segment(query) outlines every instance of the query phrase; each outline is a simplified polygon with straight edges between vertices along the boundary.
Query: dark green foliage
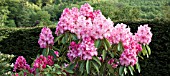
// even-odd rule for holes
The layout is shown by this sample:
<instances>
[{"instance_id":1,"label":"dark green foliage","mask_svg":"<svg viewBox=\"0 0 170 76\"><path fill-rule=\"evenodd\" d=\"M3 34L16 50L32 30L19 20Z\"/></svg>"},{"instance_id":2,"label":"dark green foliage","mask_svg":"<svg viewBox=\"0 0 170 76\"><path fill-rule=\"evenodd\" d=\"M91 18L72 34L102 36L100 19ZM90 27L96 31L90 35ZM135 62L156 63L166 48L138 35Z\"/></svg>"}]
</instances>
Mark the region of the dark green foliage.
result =
<instances>
[{"instance_id":1,"label":"dark green foliage","mask_svg":"<svg viewBox=\"0 0 170 76\"><path fill-rule=\"evenodd\" d=\"M40 32L41 32L41 28L43 27L39 27L35 28L22 28L18 29L4 28L0 29L0 51L4 53L11 54L13 54L17 56L15 57L20 56L21 56L21 55L25 57L27 59L28 63L32 63L32 59L30 58L35 58L37 54L42 52L42 49L39 48L38 40Z\"/></svg>"}]
</instances>

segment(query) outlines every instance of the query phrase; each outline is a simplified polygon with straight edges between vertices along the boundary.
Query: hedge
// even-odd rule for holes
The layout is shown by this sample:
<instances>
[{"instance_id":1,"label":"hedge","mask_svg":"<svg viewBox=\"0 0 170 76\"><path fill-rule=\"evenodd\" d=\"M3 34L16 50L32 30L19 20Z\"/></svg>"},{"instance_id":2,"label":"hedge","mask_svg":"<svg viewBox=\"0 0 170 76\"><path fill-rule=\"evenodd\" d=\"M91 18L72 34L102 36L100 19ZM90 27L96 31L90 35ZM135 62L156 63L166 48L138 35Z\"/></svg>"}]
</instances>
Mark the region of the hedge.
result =
<instances>
[{"instance_id":1,"label":"hedge","mask_svg":"<svg viewBox=\"0 0 170 76\"><path fill-rule=\"evenodd\" d=\"M170 60L170 32L169 34L170 29L169 24L170 26L170 21L162 20L155 20L153 21L138 21L134 22L124 21L115 22L115 24L120 23L124 23L130 26L132 32L137 32L133 30L137 30L137 27L142 24L149 24L149 27L151 27L151 30L153 34L152 42L150 43L150 47L152 51L152 53L150 57L148 58L143 59L145 60L139 59L141 64L141 73L135 75L146 76L163 76L170 75L170 63L167 61ZM31 63L33 58L38 54L40 53L42 49L40 49L38 43L37 44L39 34L42 27L36 27L34 28L22 28L16 29L6 28L0 29L0 51L4 53L12 54L17 55L24 55L22 56L26 57L27 61L29 60L29 63ZM54 34L55 30L55 27L50 27ZM56 36L55 34L54 36Z\"/></svg>"},{"instance_id":2,"label":"hedge","mask_svg":"<svg viewBox=\"0 0 170 76\"><path fill-rule=\"evenodd\" d=\"M1 28L0 31L0 51L4 53L17 55L16 57L20 55L23 55L28 61L28 63L32 63L32 60L34 59L31 59L36 57L36 55L40 53L42 49L39 48L38 40L40 32L41 32L41 28L43 27L35 27L33 28ZM55 31L55 27L50 27L54 29L52 30ZM14 59L13 62L15 59L14 57Z\"/></svg>"}]
</instances>

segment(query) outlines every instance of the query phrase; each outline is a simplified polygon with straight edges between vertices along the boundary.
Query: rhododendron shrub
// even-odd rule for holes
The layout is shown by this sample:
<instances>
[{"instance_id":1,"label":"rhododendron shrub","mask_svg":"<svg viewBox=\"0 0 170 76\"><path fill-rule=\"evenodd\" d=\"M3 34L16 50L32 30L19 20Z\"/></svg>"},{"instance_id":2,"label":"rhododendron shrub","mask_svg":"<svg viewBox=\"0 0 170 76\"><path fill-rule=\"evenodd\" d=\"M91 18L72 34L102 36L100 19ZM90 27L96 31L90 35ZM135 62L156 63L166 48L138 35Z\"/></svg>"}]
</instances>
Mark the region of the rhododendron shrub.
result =
<instances>
[{"instance_id":1,"label":"rhododendron shrub","mask_svg":"<svg viewBox=\"0 0 170 76\"><path fill-rule=\"evenodd\" d=\"M28 65L23 57L18 58L22 60L17 60L15 64L14 71L17 69L21 71L22 70L28 70L27 74L30 73L34 75L68 75L77 76L88 75L97 76L104 75L102 76L124 75L129 74L133 75L133 73L138 71L140 74L140 65L138 60L142 58L146 55L148 58L151 53L151 51L148 45L151 41L152 36L151 29L148 25L140 25L136 33L132 33L129 26L125 24L121 23L114 26L114 23L110 19L105 17L100 10L95 10L87 3L86 3L79 8L73 7L72 9L66 8L64 9L62 14L56 27L55 33L57 37L54 39L53 35L51 30L47 27L42 28L38 42L41 48L45 48L42 51L42 55L38 55L36 59L35 59L33 63L32 68Z\"/></svg>"}]
</instances>

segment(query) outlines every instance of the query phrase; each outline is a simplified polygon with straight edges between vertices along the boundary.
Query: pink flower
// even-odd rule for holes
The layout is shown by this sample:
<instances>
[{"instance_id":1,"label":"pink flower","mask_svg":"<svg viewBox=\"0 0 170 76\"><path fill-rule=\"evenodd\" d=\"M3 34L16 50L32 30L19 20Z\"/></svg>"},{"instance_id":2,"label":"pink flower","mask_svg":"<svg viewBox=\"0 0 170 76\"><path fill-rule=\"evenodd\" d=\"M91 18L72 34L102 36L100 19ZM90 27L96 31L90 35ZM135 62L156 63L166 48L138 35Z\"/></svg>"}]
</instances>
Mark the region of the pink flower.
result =
<instances>
[{"instance_id":1,"label":"pink flower","mask_svg":"<svg viewBox=\"0 0 170 76\"><path fill-rule=\"evenodd\" d=\"M52 65L54 64L53 57L54 56L48 55L47 60L47 65L53 66Z\"/></svg>"},{"instance_id":2,"label":"pink flower","mask_svg":"<svg viewBox=\"0 0 170 76\"><path fill-rule=\"evenodd\" d=\"M66 8L63 12L57 26L56 25L56 29L55 34L57 35L62 34L66 31L70 31L71 33L75 33L77 35L78 39L82 39L90 37L90 38L95 39L100 39L107 38L111 36L112 28L113 30L113 22L108 18L107 20L102 14L102 13L98 10L93 11L93 8L87 3L85 3L85 4L81 6L80 10L79 12L78 8L75 8L75 7L71 9Z\"/></svg>"},{"instance_id":3,"label":"pink flower","mask_svg":"<svg viewBox=\"0 0 170 76\"><path fill-rule=\"evenodd\" d=\"M128 26L122 23L121 24L117 24L113 30L109 39L112 43L117 44L120 42L124 43L128 41L126 40L129 40L132 35L131 31L130 33L130 28L125 28Z\"/></svg>"},{"instance_id":4,"label":"pink flower","mask_svg":"<svg viewBox=\"0 0 170 76\"><path fill-rule=\"evenodd\" d=\"M80 11L81 15L89 17L92 16L93 10L93 8L87 3L85 3L85 4L81 6Z\"/></svg>"},{"instance_id":5,"label":"pink flower","mask_svg":"<svg viewBox=\"0 0 170 76\"><path fill-rule=\"evenodd\" d=\"M119 59L120 60L120 64L124 66L129 66L130 65L134 66L137 62L138 60L137 56L136 51L127 49L125 49L121 55Z\"/></svg>"},{"instance_id":6,"label":"pink flower","mask_svg":"<svg viewBox=\"0 0 170 76\"><path fill-rule=\"evenodd\" d=\"M45 28L42 28L39 38L38 42L40 46L40 48L47 48L47 46L52 45L54 45L54 38L52 34L52 31L47 27L43 27Z\"/></svg>"},{"instance_id":7,"label":"pink flower","mask_svg":"<svg viewBox=\"0 0 170 76\"><path fill-rule=\"evenodd\" d=\"M76 42L71 42L69 48L69 52L68 50L67 56L69 57L70 61L71 61L76 58L79 57L80 57L80 59L84 60L88 60L92 59L93 56L97 56L97 52L96 49L98 48L95 48L94 43L93 39L92 41L91 38L84 38L82 42L78 44L74 43Z\"/></svg>"},{"instance_id":8,"label":"pink flower","mask_svg":"<svg viewBox=\"0 0 170 76\"><path fill-rule=\"evenodd\" d=\"M27 63L24 57L23 56L19 56L16 60L16 61L14 65L14 70L12 70L16 72L17 68L19 70L25 69L26 70L30 70L30 67Z\"/></svg>"},{"instance_id":9,"label":"pink flower","mask_svg":"<svg viewBox=\"0 0 170 76\"><path fill-rule=\"evenodd\" d=\"M118 64L118 62L116 62L113 58L109 60L108 63L109 64L113 67L111 68L117 68Z\"/></svg>"},{"instance_id":10,"label":"pink flower","mask_svg":"<svg viewBox=\"0 0 170 76\"><path fill-rule=\"evenodd\" d=\"M42 69L46 68L46 66L48 63L47 58L45 56L41 55L35 59L34 64L33 63L34 68L41 68Z\"/></svg>"},{"instance_id":11,"label":"pink flower","mask_svg":"<svg viewBox=\"0 0 170 76\"><path fill-rule=\"evenodd\" d=\"M59 56L59 52L58 51L54 51L55 54L58 58Z\"/></svg>"},{"instance_id":12,"label":"pink flower","mask_svg":"<svg viewBox=\"0 0 170 76\"><path fill-rule=\"evenodd\" d=\"M138 30L137 33L135 33L136 38L139 43L140 41L140 43L145 45L146 43L147 45L151 42L152 34L150 30L152 29L149 27L147 26L149 25L144 25L143 27L141 24L139 28L138 26Z\"/></svg>"}]
</instances>

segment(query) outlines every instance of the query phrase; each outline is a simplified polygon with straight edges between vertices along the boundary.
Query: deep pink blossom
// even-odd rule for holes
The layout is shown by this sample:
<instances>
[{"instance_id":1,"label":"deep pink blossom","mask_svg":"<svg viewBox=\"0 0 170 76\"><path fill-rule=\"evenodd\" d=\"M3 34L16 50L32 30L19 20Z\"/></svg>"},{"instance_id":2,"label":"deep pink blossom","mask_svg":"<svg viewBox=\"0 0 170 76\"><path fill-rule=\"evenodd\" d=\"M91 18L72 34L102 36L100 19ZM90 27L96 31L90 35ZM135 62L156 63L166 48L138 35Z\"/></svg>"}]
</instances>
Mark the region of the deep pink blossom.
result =
<instances>
[{"instance_id":1,"label":"deep pink blossom","mask_svg":"<svg viewBox=\"0 0 170 76\"><path fill-rule=\"evenodd\" d=\"M40 33L38 42L40 46L40 48L47 48L47 46L52 45L54 45L54 38L52 34L52 31L47 27L45 27L41 29L41 33Z\"/></svg>"},{"instance_id":2,"label":"deep pink blossom","mask_svg":"<svg viewBox=\"0 0 170 76\"><path fill-rule=\"evenodd\" d=\"M43 69L47 67L46 66L48 63L47 58L45 56L41 55L35 59L33 66L35 68L39 68Z\"/></svg>"},{"instance_id":3,"label":"deep pink blossom","mask_svg":"<svg viewBox=\"0 0 170 76\"><path fill-rule=\"evenodd\" d=\"M111 68L117 68L118 64L118 62L116 62L113 58L109 60L108 63L109 64L113 67Z\"/></svg>"},{"instance_id":4,"label":"deep pink blossom","mask_svg":"<svg viewBox=\"0 0 170 76\"><path fill-rule=\"evenodd\" d=\"M54 60L54 57L50 55L48 55L47 60L47 65L48 65L52 66L54 63L53 58Z\"/></svg>"},{"instance_id":5,"label":"deep pink blossom","mask_svg":"<svg viewBox=\"0 0 170 76\"><path fill-rule=\"evenodd\" d=\"M16 71L17 69L20 70L25 69L26 70L30 70L30 67L27 63L24 57L23 56L19 56L16 60L16 62L15 62L13 71L17 72Z\"/></svg>"},{"instance_id":6,"label":"deep pink blossom","mask_svg":"<svg viewBox=\"0 0 170 76\"><path fill-rule=\"evenodd\" d=\"M58 51L54 51L54 52L57 58L58 56L59 58L59 52Z\"/></svg>"}]
</instances>

